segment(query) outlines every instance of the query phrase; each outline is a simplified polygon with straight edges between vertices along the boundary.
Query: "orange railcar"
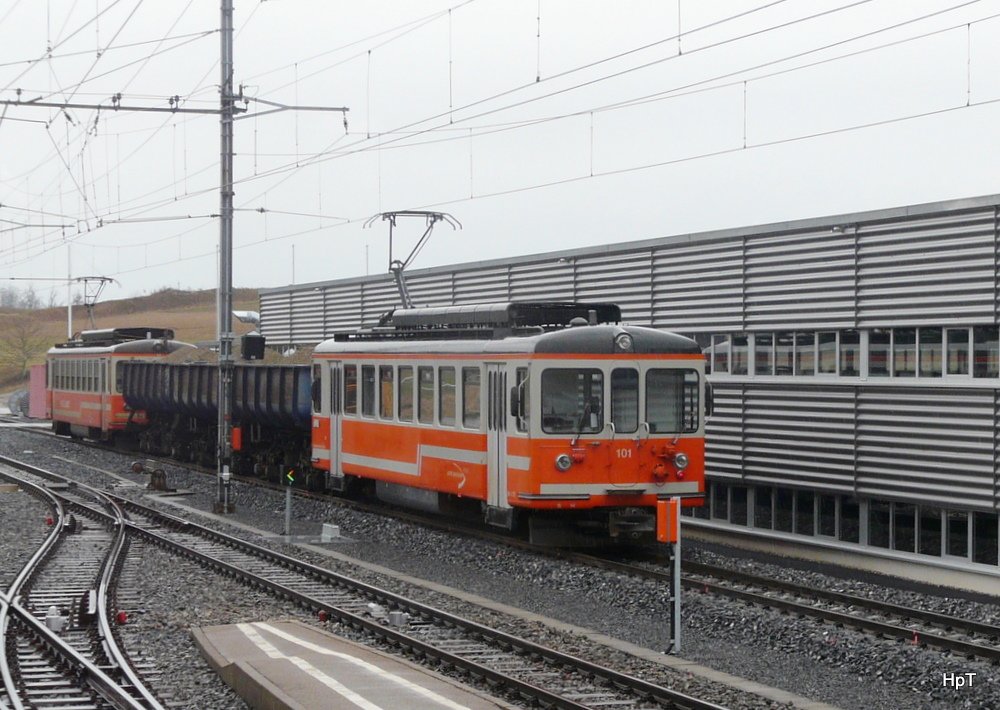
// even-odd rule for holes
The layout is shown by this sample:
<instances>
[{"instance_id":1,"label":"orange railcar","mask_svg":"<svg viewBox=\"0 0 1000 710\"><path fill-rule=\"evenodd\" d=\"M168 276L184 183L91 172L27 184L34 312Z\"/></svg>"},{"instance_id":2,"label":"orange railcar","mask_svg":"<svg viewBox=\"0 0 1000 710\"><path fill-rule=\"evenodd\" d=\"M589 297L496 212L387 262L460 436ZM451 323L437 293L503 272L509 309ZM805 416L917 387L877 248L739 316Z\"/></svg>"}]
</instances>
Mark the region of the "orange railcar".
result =
<instances>
[{"instance_id":1,"label":"orange railcar","mask_svg":"<svg viewBox=\"0 0 1000 710\"><path fill-rule=\"evenodd\" d=\"M123 398L119 363L164 357L175 350L192 346L172 340L175 334L170 329L138 327L85 331L76 339L55 346L47 351L47 385L46 408L55 433L110 441L117 433L147 424L145 412L128 409Z\"/></svg>"},{"instance_id":2,"label":"orange railcar","mask_svg":"<svg viewBox=\"0 0 1000 710\"><path fill-rule=\"evenodd\" d=\"M704 495L704 419L707 399L703 355L694 341L672 333L621 324L619 307L609 304L509 303L480 306L396 310L378 328L335 336L316 347L313 368L313 465L327 472L330 487L343 489L350 481L370 481L381 499L441 511L459 501L472 501L492 524L509 528L526 518L534 539L550 542L581 534L617 539L653 538L658 500L678 496L687 505L700 505Z\"/></svg>"}]
</instances>

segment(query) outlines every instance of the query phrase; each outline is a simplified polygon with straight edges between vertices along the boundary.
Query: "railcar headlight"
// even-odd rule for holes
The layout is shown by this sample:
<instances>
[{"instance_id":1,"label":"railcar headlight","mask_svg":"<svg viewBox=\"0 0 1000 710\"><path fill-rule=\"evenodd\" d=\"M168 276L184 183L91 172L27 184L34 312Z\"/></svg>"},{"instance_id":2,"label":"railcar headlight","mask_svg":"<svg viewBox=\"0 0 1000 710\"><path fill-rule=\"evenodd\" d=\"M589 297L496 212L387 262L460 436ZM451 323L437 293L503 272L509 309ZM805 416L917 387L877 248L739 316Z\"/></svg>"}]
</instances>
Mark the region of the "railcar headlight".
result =
<instances>
[{"instance_id":1,"label":"railcar headlight","mask_svg":"<svg viewBox=\"0 0 1000 710\"><path fill-rule=\"evenodd\" d=\"M674 455L673 463L678 470L684 470L689 464L689 459L687 455L681 452Z\"/></svg>"},{"instance_id":2,"label":"railcar headlight","mask_svg":"<svg viewBox=\"0 0 1000 710\"><path fill-rule=\"evenodd\" d=\"M569 455L564 453L557 456L555 460L555 465L558 470L562 472L569 470L573 463L571 458Z\"/></svg>"},{"instance_id":3,"label":"railcar headlight","mask_svg":"<svg viewBox=\"0 0 1000 710\"><path fill-rule=\"evenodd\" d=\"M633 351L633 340L630 334L625 333L621 333L615 337L615 344L618 349L622 351Z\"/></svg>"}]
</instances>

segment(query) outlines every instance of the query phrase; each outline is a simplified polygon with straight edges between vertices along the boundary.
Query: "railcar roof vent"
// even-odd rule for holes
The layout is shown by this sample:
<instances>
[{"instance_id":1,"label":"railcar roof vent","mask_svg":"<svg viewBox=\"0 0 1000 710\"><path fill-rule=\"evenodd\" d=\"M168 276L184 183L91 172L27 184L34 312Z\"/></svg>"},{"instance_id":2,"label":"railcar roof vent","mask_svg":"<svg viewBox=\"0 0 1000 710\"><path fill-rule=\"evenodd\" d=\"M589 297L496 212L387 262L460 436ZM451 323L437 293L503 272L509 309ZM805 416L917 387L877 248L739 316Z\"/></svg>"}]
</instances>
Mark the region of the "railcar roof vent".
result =
<instances>
[{"instance_id":1,"label":"railcar roof vent","mask_svg":"<svg viewBox=\"0 0 1000 710\"><path fill-rule=\"evenodd\" d=\"M595 304L568 302L506 302L497 303L429 308L396 309L388 319L386 326L400 328L430 328L507 327L512 328L538 326L545 328L557 328L569 326L574 318L583 318L586 322L590 311L594 311L598 322L615 323L621 320L620 307L614 304Z\"/></svg>"},{"instance_id":2,"label":"railcar roof vent","mask_svg":"<svg viewBox=\"0 0 1000 710\"><path fill-rule=\"evenodd\" d=\"M82 331L76 340L56 345L56 347L66 348L97 347L109 346L132 341L152 339L160 339L173 340L175 336L173 329L154 327L130 327L126 328L120 328Z\"/></svg>"},{"instance_id":3,"label":"railcar roof vent","mask_svg":"<svg viewBox=\"0 0 1000 710\"><path fill-rule=\"evenodd\" d=\"M397 309L382 316L377 327L357 332L335 334L335 340L369 340L463 338L495 339L516 335L527 335L570 327L577 318L584 322L617 323L622 319L619 305L605 303L548 302L504 302L485 304L421 308Z\"/></svg>"}]
</instances>

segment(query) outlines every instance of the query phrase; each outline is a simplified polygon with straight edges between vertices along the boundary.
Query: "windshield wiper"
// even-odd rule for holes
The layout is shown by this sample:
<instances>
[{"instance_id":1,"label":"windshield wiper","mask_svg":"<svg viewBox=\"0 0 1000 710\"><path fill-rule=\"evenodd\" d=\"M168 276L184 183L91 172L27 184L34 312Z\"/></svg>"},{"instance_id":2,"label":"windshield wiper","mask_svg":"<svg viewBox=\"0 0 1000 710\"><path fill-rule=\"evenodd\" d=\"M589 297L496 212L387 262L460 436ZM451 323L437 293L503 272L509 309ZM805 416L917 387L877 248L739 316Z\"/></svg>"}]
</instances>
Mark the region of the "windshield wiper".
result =
<instances>
[{"instance_id":1,"label":"windshield wiper","mask_svg":"<svg viewBox=\"0 0 1000 710\"><path fill-rule=\"evenodd\" d=\"M591 413L592 409L592 401L588 401L585 405L577 428L577 432L569 444L575 447L582 434L587 420Z\"/></svg>"}]
</instances>

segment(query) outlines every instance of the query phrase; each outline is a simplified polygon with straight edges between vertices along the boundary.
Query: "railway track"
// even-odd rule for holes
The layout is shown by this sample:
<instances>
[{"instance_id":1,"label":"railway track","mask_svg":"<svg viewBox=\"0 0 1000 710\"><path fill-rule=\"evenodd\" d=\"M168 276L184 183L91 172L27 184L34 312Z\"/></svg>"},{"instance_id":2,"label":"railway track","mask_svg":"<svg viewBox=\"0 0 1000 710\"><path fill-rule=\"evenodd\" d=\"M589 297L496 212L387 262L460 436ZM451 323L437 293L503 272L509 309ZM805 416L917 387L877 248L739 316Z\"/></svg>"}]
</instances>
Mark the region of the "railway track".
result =
<instances>
[{"instance_id":1,"label":"railway track","mask_svg":"<svg viewBox=\"0 0 1000 710\"><path fill-rule=\"evenodd\" d=\"M273 551L169 515L131 501L110 496L129 513L121 527L151 543L292 601L410 654L479 678L504 693L547 707L575 709L593 707L638 708L683 708L693 710L713 710L721 707L493 629ZM0 456L0 462L63 482L64 478Z\"/></svg>"},{"instance_id":2,"label":"railway track","mask_svg":"<svg viewBox=\"0 0 1000 710\"><path fill-rule=\"evenodd\" d=\"M696 562L684 562L682 583L686 588L719 595L840 626L859 629L881 637L932 647L940 650L1000 663L1000 627L968 619L851 594L812 587ZM568 553L567 558L621 573L666 582L670 581L668 573L651 567L586 554Z\"/></svg>"},{"instance_id":3,"label":"railway track","mask_svg":"<svg viewBox=\"0 0 1000 710\"><path fill-rule=\"evenodd\" d=\"M121 522L121 511L112 506L106 517L117 524L117 530L94 521L90 509L33 481L39 477L1 473L52 506L52 532L0 597L0 661L5 705L16 710L34 708L83 710L113 708L161 710L163 706L139 678L114 637L108 617L108 593L124 548L125 535Z\"/></svg>"},{"instance_id":4,"label":"railway track","mask_svg":"<svg viewBox=\"0 0 1000 710\"><path fill-rule=\"evenodd\" d=\"M682 584L689 589L723 596L840 626L858 629L882 637L926 646L953 653L1000 663L1000 627L972 620L845 593L820 589L700 563L685 562ZM388 510L383 506L325 496L323 500L334 500L343 505L396 518L450 532L468 535L535 552L632 576L670 583L668 573L638 562L649 562L649 557L629 562L597 555L540 548L517 538L491 532L455 520L443 520L408 511ZM245 483L276 488L281 487L256 479L246 479ZM299 495L315 498L319 495L303 491Z\"/></svg>"}]
</instances>

